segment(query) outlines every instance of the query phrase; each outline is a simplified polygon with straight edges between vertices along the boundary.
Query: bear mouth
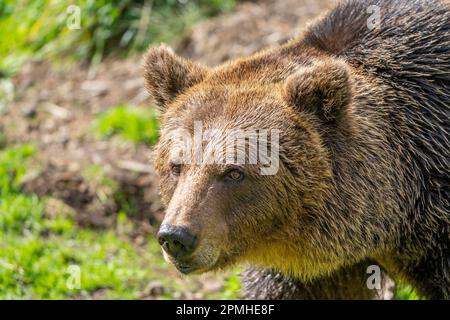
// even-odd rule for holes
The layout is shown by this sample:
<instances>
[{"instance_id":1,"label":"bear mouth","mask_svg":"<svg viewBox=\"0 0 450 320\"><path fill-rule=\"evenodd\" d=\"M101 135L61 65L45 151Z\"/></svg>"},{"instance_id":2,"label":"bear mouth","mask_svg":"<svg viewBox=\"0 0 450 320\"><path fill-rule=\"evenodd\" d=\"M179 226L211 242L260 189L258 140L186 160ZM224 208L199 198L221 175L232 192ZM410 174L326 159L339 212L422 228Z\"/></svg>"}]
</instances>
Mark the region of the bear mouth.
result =
<instances>
[{"instance_id":1,"label":"bear mouth","mask_svg":"<svg viewBox=\"0 0 450 320\"><path fill-rule=\"evenodd\" d=\"M220 251L216 250L213 255L209 250L204 250L197 254L193 256L183 259L179 258L175 258L169 255L163 250L163 255L166 261L175 266L178 271L185 275L192 274L199 274L214 270L218 268L220 264L221 256Z\"/></svg>"},{"instance_id":2,"label":"bear mouth","mask_svg":"<svg viewBox=\"0 0 450 320\"><path fill-rule=\"evenodd\" d=\"M178 271L185 275L192 274L201 274L206 272L211 271L217 268L217 260L214 264L205 265L197 263L185 263L178 261L172 261L172 264L176 267Z\"/></svg>"},{"instance_id":3,"label":"bear mouth","mask_svg":"<svg viewBox=\"0 0 450 320\"><path fill-rule=\"evenodd\" d=\"M192 274L200 274L211 270L214 269L214 266L201 266L192 264L188 264L174 263L174 264L178 271L185 275Z\"/></svg>"},{"instance_id":4,"label":"bear mouth","mask_svg":"<svg viewBox=\"0 0 450 320\"><path fill-rule=\"evenodd\" d=\"M189 265L179 264L175 264L175 266L177 269L177 270L181 272L181 273L186 275L191 273L198 269L200 269L195 266Z\"/></svg>"}]
</instances>

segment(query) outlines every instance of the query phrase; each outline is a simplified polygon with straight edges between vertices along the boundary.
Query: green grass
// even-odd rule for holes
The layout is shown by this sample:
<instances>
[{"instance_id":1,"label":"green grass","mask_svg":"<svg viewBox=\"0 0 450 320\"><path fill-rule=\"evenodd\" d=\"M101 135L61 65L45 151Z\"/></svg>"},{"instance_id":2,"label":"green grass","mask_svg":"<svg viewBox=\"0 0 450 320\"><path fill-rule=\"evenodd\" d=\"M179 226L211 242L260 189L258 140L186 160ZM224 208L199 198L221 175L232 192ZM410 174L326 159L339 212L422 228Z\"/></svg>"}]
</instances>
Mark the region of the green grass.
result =
<instances>
[{"instance_id":1,"label":"green grass","mask_svg":"<svg viewBox=\"0 0 450 320\"><path fill-rule=\"evenodd\" d=\"M416 291L410 286L404 283L398 281L396 289L395 298L399 300L418 300L422 299L418 295Z\"/></svg>"},{"instance_id":2,"label":"green grass","mask_svg":"<svg viewBox=\"0 0 450 320\"><path fill-rule=\"evenodd\" d=\"M225 280L224 287L223 291L212 296L211 299L240 299L239 293L241 288L240 277L239 279L238 273L239 275L239 270L234 270Z\"/></svg>"},{"instance_id":3,"label":"green grass","mask_svg":"<svg viewBox=\"0 0 450 320\"><path fill-rule=\"evenodd\" d=\"M103 137L119 136L121 138L133 142L137 144L142 143L150 145L156 143L158 139L158 132L159 128L158 113L154 108L141 108L124 105L120 105L98 115L95 124L96 131Z\"/></svg>"},{"instance_id":4,"label":"green grass","mask_svg":"<svg viewBox=\"0 0 450 320\"><path fill-rule=\"evenodd\" d=\"M60 210L50 215L46 208L47 199L39 198L35 195L22 193L20 189L21 182L26 175L28 163L35 150L30 144L8 148L0 152L0 180L1 184L0 205L0 299L75 299L79 298L126 299L135 299L147 296L146 287L151 281L158 281L166 289L160 299L174 299L177 292L196 292L197 284L190 280L174 277L172 267L167 264L162 257L158 243L152 236L147 239L147 245L143 247L134 247L130 242L128 234L135 227L125 212L118 212L115 228L104 231L78 228L73 219L73 214ZM235 276L231 276L226 280L223 294L213 294L210 298L237 298L238 280ZM100 177L101 185L111 185L105 179L100 168L93 166L82 173L87 177ZM72 280L80 280L79 287L72 287L78 283ZM75 275L78 267L79 278Z\"/></svg>"},{"instance_id":5,"label":"green grass","mask_svg":"<svg viewBox=\"0 0 450 320\"><path fill-rule=\"evenodd\" d=\"M9 71L17 69L25 59L30 57L37 58L50 58L54 59L61 56L90 61L97 63L106 55L112 52L119 54L144 50L152 43L171 42L179 38L185 29L196 22L219 13L230 11L233 7L236 0L189 0L185 1L171 0L155 0L151 1L139 0L81 0L77 1L65 0L2 0L0 4L0 34L7 35L0 43L0 56L5 58L0 60L0 69ZM73 21L74 13L68 10L69 6L74 4L80 7L80 29L68 29L68 22Z\"/></svg>"},{"instance_id":6,"label":"green grass","mask_svg":"<svg viewBox=\"0 0 450 320\"><path fill-rule=\"evenodd\" d=\"M139 285L146 279L156 278L156 275L151 274L151 268L142 268L142 259L127 241L120 239L113 230L98 232L91 230L78 230L71 217L62 215L51 217L47 216L45 210L45 199L40 199L34 195L20 194L19 184L26 171L26 162L33 152L33 148L27 145L4 150L0 155L0 181L2 181L2 192L0 200L0 252L0 298L9 299L25 298L34 299L38 298L55 299L79 296L88 296L102 288L104 297L119 298L137 298L140 293ZM67 285L70 277L69 270L72 265L79 266L81 284L80 288L71 288ZM121 223L125 223L123 217Z\"/></svg>"}]
</instances>

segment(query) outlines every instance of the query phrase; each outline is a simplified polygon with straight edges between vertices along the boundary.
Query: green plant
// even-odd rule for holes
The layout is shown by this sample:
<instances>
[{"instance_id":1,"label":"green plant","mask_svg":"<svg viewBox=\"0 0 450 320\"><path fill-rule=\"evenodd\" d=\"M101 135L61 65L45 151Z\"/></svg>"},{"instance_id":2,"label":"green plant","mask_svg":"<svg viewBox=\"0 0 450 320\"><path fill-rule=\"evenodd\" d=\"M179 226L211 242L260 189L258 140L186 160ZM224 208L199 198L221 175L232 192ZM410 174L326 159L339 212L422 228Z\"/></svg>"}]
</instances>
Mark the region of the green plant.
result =
<instances>
[{"instance_id":1,"label":"green plant","mask_svg":"<svg viewBox=\"0 0 450 320\"><path fill-rule=\"evenodd\" d=\"M0 44L0 68L11 72L17 69L23 61L31 56L37 58L69 56L79 60L89 60L96 64L106 55L112 52L123 53L144 50L150 43L171 42L180 36L185 28L202 19L232 9L235 0L111 0L80 0L75 2L70 0L2 0L0 4L0 34L6 35ZM77 18L77 12L69 9L71 5L76 5L79 9L80 28L69 28L70 22Z\"/></svg>"},{"instance_id":2,"label":"green plant","mask_svg":"<svg viewBox=\"0 0 450 320\"><path fill-rule=\"evenodd\" d=\"M150 294L146 285L156 281L165 289L159 298L170 299L176 298L176 292L195 291L199 286L193 281L174 277L162 256L158 242L151 235L146 240L148 245L135 248L127 235L136 228L125 212L118 212L115 228L108 230L97 230L78 228L72 216L54 209L50 216L47 211L47 204L50 200L21 192L20 183L26 175L26 169L35 150L31 145L10 147L0 151L0 179L1 183L0 206L0 299L88 299L92 298L113 299L135 299L145 297ZM109 186L110 183L99 166L90 166L83 172L84 176L100 180L98 184ZM78 283L70 281L74 276L79 278L79 286L70 286ZM235 280L230 280L227 289L236 286Z\"/></svg>"},{"instance_id":3,"label":"green plant","mask_svg":"<svg viewBox=\"0 0 450 320\"><path fill-rule=\"evenodd\" d=\"M0 198L13 192L17 192L22 178L26 171L25 161L34 153L34 147L30 145L25 145L17 147L11 148L5 150L0 153Z\"/></svg>"},{"instance_id":4,"label":"green plant","mask_svg":"<svg viewBox=\"0 0 450 320\"><path fill-rule=\"evenodd\" d=\"M31 146L25 145L6 149L0 153L0 179L2 183L0 198L0 269L0 298L8 299L21 298L44 298L49 299L73 296L87 296L103 288L106 296L126 298L135 298L139 296L140 281L154 277L151 271L144 271L139 266L141 262L140 257L127 242L118 238L113 231L101 232L77 229L71 218L61 215L54 217L48 217L45 211L46 201L35 196L20 193L19 182L26 172L27 163L34 150ZM82 273L79 289L68 287L67 282L71 265L79 266Z\"/></svg>"},{"instance_id":5,"label":"green plant","mask_svg":"<svg viewBox=\"0 0 450 320\"><path fill-rule=\"evenodd\" d=\"M414 289L410 286L400 281L401 282L398 282L396 287L395 298L399 300L420 300L420 298Z\"/></svg>"},{"instance_id":6,"label":"green plant","mask_svg":"<svg viewBox=\"0 0 450 320\"><path fill-rule=\"evenodd\" d=\"M158 138L158 130L159 126L158 117L158 113L155 109L151 108L146 109L142 108L123 105L118 106L98 115L95 125L96 129L101 136L106 137L117 135L124 139L137 143L153 144L157 142Z\"/></svg>"}]
</instances>

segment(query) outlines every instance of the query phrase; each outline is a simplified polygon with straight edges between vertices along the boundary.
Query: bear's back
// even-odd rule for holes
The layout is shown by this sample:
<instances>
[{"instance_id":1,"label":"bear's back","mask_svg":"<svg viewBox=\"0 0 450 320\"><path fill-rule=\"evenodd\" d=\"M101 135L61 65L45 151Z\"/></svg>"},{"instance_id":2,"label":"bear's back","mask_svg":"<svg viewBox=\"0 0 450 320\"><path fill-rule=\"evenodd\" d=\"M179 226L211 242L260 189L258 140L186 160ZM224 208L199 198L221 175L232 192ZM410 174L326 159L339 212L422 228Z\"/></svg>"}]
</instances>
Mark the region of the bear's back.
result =
<instances>
[{"instance_id":1,"label":"bear's back","mask_svg":"<svg viewBox=\"0 0 450 320\"><path fill-rule=\"evenodd\" d=\"M419 177L420 199L418 203L446 221L450 221L450 50L450 5L446 2L434 0L377 0L369 2L362 0L349 0L341 3L327 15L310 26L301 39L301 45L316 48L331 55L342 57L351 65L362 73L376 78L383 88L383 112L387 112L393 136L392 140L401 157L410 169L410 174ZM380 21L377 25L376 17L378 8ZM377 105L363 107L381 108Z\"/></svg>"}]
</instances>

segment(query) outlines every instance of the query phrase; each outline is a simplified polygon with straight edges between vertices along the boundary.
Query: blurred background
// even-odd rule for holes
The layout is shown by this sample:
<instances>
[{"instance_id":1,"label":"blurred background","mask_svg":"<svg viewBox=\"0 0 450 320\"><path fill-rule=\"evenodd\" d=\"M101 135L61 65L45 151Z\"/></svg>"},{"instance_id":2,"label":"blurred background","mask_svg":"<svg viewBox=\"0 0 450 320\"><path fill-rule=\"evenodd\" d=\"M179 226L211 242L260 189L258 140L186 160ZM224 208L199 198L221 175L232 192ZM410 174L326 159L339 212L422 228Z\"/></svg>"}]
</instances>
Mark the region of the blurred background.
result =
<instances>
[{"instance_id":1,"label":"blurred background","mask_svg":"<svg viewBox=\"0 0 450 320\"><path fill-rule=\"evenodd\" d=\"M79 0L0 0L0 177L0 299L239 299L239 268L222 273L183 277L164 261L154 236L163 215L151 158L152 147L158 139L158 113L144 90L140 66L142 53L149 46L164 42L169 44L180 54L208 65L214 65L235 57L250 54L262 48L282 43L299 33L308 21L331 6L333 0L146 0ZM408 286L398 289L397 298L418 298Z\"/></svg>"}]
</instances>

